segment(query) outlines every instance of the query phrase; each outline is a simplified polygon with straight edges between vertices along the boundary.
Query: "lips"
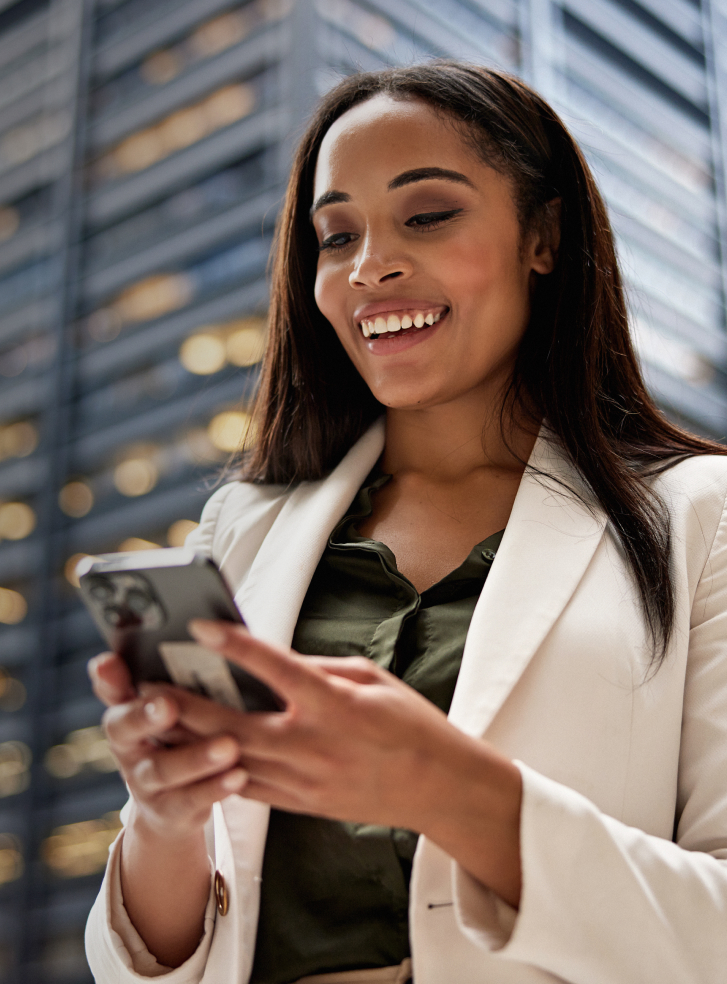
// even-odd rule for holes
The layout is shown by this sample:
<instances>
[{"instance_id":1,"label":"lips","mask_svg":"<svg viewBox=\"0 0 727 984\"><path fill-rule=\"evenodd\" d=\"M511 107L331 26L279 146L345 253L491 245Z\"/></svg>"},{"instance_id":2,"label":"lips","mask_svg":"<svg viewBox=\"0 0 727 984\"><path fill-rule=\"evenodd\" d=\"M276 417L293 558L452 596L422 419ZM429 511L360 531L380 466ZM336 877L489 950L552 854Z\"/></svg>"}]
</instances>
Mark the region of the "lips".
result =
<instances>
[{"instance_id":1,"label":"lips","mask_svg":"<svg viewBox=\"0 0 727 984\"><path fill-rule=\"evenodd\" d=\"M417 329L435 324L449 310L446 305L399 299L393 299L389 301L367 305L357 310L354 315L356 321L365 338L385 334L391 334L415 328Z\"/></svg>"}]
</instances>

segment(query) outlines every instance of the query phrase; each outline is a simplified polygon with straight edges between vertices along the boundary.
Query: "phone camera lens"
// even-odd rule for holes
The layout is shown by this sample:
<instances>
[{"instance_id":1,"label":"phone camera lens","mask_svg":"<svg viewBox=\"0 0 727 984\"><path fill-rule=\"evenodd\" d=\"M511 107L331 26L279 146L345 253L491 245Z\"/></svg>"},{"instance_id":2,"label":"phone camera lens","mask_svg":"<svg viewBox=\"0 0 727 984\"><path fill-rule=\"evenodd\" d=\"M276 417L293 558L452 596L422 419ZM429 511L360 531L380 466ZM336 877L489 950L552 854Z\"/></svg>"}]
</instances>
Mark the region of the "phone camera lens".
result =
<instances>
[{"instance_id":1,"label":"phone camera lens","mask_svg":"<svg viewBox=\"0 0 727 984\"><path fill-rule=\"evenodd\" d=\"M141 615L153 604L153 600L148 594L140 589L132 589L128 591L125 600L131 610L135 613Z\"/></svg>"},{"instance_id":2,"label":"phone camera lens","mask_svg":"<svg viewBox=\"0 0 727 984\"><path fill-rule=\"evenodd\" d=\"M112 584L106 578L95 578L92 582L89 588L89 594L96 600L102 602L109 599L113 596L114 592Z\"/></svg>"},{"instance_id":3,"label":"phone camera lens","mask_svg":"<svg viewBox=\"0 0 727 984\"><path fill-rule=\"evenodd\" d=\"M104 617L108 624L115 626L119 626L124 620L124 614L122 609L117 606L108 606L104 608Z\"/></svg>"}]
</instances>

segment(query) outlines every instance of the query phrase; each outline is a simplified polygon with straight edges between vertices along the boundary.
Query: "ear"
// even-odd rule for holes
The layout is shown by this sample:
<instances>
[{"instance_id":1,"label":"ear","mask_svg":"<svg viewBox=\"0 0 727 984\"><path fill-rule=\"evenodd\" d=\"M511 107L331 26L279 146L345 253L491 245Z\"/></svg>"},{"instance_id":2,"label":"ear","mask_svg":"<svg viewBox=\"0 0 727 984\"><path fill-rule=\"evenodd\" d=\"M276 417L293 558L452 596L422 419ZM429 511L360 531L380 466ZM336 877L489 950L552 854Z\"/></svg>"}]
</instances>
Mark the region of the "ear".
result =
<instances>
[{"instance_id":1,"label":"ear","mask_svg":"<svg viewBox=\"0 0 727 984\"><path fill-rule=\"evenodd\" d=\"M533 272L543 275L550 274L555 267L560 243L561 219L561 198L555 198L545 205L541 219L531 237L529 257L530 268Z\"/></svg>"}]
</instances>

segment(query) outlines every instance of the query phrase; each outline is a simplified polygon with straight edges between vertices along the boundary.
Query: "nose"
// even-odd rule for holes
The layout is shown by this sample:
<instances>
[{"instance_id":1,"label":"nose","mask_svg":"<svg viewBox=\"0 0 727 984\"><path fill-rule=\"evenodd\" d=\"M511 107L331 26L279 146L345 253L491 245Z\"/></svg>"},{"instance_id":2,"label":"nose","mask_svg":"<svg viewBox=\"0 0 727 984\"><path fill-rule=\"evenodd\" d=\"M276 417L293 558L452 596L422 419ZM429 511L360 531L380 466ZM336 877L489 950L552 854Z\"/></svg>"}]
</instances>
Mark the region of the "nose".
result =
<instances>
[{"instance_id":1,"label":"nose","mask_svg":"<svg viewBox=\"0 0 727 984\"><path fill-rule=\"evenodd\" d=\"M372 236L368 234L363 240L361 248L356 255L353 268L349 276L349 284L355 289L377 287L391 280L398 279L405 279L412 274L412 265L408 258L395 250L392 243L380 239L375 242Z\"/></svg>"}]
</instances>

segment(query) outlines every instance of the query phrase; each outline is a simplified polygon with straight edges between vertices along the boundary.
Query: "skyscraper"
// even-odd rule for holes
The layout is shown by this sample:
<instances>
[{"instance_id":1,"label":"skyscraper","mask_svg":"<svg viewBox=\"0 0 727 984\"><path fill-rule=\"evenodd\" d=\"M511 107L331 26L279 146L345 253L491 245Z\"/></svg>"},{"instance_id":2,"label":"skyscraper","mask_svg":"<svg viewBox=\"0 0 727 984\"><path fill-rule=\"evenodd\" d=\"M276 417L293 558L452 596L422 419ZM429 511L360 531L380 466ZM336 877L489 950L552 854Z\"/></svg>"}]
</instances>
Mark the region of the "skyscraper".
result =
<instances>
[{"instance_id":1,"label":"skyscraper","mask_svg":"<svg viewBox=\"0 0 727 984\"><path fill-rule=\"evenodd\" d=\"M245 412L264 338L266 300L265 265L292 148L315 98L350 71L451 55L520 73L556 105L584 147L609 202L631 297L635 336L650 383L666 410L699 431L722 437L727 431L725 352L727 97L727 4L720 0L247 0L0 0L0 665L0 981L79 984L88 980L81 935L126 794L98 726L100 706L90 694L84 663L101 645L72 587L76 561L85 554L179 543L197 519L210 483L248 426Z\"/></svg>"}]
</instances>

